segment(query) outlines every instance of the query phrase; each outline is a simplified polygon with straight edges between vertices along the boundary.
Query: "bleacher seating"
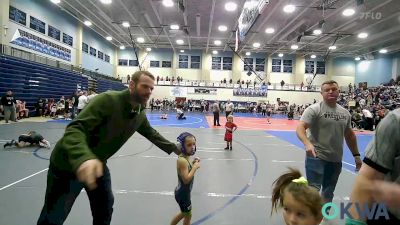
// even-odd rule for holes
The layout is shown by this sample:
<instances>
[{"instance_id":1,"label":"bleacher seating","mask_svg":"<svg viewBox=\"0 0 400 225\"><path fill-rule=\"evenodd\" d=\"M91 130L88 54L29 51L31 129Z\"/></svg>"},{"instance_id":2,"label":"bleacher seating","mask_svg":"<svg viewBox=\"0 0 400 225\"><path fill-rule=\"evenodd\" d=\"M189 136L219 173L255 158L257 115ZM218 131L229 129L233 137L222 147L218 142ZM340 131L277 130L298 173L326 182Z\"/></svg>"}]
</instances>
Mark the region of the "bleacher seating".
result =
<instances>
[{"instance_id":1,"label":"bleacher seating","mask_svg":"<svg viewBox=\"0 0 400 225\"><path fill-rule=\"evenodd\" d=\"M88 84L88 78L74 72L37 63L9 56L0 55L0 96L4 95L7 90L11 89L13 92L16 99L26 101L26 106L32 112L39 97L46 98L54 98L57 102L61 96L69 97L76 90L78 85L82 90L87 90Z\"/></svg>"},{"instance_id":2,"label":"bleacher seating","mask_svg":"<svg viewBox=\"0 0 400 225\"><path fill-rule=\"evenodd\" d=\"M104 92L110 90L123 90L127 88L121 81L115 81L99 78L97 80L97 92L99 93Z\"/></svg>"}]
</instances>

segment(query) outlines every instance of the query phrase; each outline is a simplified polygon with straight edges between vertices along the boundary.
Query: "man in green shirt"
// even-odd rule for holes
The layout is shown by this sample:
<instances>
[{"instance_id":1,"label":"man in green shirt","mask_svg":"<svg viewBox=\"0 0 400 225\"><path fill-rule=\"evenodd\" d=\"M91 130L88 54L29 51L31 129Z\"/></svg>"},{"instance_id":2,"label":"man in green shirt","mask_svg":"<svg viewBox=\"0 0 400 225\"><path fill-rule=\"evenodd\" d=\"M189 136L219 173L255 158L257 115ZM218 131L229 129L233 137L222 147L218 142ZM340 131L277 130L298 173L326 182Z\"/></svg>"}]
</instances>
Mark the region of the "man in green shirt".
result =
<instances>
[{"instance_id":1,"label":"man in green shirt","mask_svg":"<svg viewBox=\"0 0 400 225\"><path fill-rule=\"evenodd\" d=\"M41 225L48 224L63 224L69 213L75 200L83 188L85 188L89 198L93 219L93 224L110 224L113 210L114 199L111 187L111 177L105 162L137 131L169 155L173 152L179 155L180 151L175 144L167 140L151 127L144 111L145 106L154 88L154 77L151 73L144 71L139 71L132 75L128 90L102 93L94 98L77 117L67 127L64 135L55 146L50 159L47 181L47 187L44 205L37 223Z\"/></svg>"}]
</instances>

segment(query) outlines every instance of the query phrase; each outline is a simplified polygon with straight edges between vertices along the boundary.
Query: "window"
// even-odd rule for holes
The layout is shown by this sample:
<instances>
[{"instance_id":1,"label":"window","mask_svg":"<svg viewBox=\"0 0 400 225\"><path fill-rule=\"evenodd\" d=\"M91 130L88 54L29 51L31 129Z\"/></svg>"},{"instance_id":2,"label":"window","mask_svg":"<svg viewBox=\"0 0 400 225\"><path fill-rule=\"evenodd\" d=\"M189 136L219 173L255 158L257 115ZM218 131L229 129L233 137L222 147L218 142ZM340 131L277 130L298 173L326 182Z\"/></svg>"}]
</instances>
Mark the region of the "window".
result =
<instances>
[{"instance_id":1,"label":"window","mask_svg":"<svg viewBox=\"0 0 400 225\"><path fill-rule=\"evenodd\" d=\"M110 61L110 56L106 54L105 55L105 61L109 63Z\"/></svg>"},{"instance_id":2,"label":"window","mask_svg":"<svg viewBox=\"0 0 400 225\"><path fill-rule=\"evenodd\" d=\"M158 61L150 61L150 67L160 67L160 62Z\"/></svg>"},{"instance_id":3,"label":"window","mask_svg":"<svg viewBox=\"0 0 400 225\"><path fill-rule=\"evenodd\" d=\"M104 54L103 56L103 52L99 51L98 52L98 58L102 60L103 60Z\"/></svg>"},{"instance_id":4,"label":"window","mask_svg":"<svg viewBox=\"0 0 400 225\"><path fill-rule=\"evenodd\" d=\"M292 73L292 60L283 60L283 72L286 73Z\"/></svg>"},{"instance_id":5,"label":"window","mask_svg":"<svg viewBox=\"0 0 400 225\"><path fill-rule=\"evenodd\" d=\"M187 55L179 55L179 68L188 68L189 60L189 56Z\"/></svg>"},{"instance_id":6,"label":"window","mask_svg":"<svg viewBox=\"0 0 400 225\"><path fill-rule=\"evenodd\" d=\"M223 57L223 68L221 69L226 70L232 70L232 57Z\"/></svg>"},{"instance_id":7,"label":"window","mask_svg":"<svg viewBox=\"0 0 400 225\"><path fill-rule=\"evenodd\" d=\"M265 58L256 58L256 66L255 71L264 71L265 67Z\"/></svg>"},{"instance_id":8,"label":"window","mask_svg":"<svg viewBox=\"0 0 400 225\"><path fill-rule=\"evenodd\" d=\"M129 60L129 66L132 67L137 67L139 65L138 60Z\"/></svg>"},{"instance_id":9,"label":"window","mask_svg":"<svg viewBox=\"0 0 400 225\"><path fill-rule=\"evenodd\" d=\"M272 59L272 72L281 72L281 66L282 60L280 59Z\"/></svg>"},{"instance_id":10,"label":"window","mask_svg":"<svg viewBox=\"0 0 400 225\"><path fill-rule=\"evenodd\" d=\"M194 69L199 69L200 67L200 56L191 56L191 68Z\"/></svg>"},{"instance_id":11,"label":"window","mask_svg":"<svg viewBox=\"0 0 400 225\"><path fill-rule=\"evenodd\" d=\"M171 68L172 66L172 65L171 61L162 61L162 67L165 68Z\"/></svg>"},{"instance_id":12,"label":"window","mask_svg":"<svg viewBox=\"0 0 400 225\"><path fill-rule=\"evenodd\" d=\"M98 51L94 48L90 47L90 55L91 55L96 57L96 52Z\"/></svg>"},{"instance_id":13,"label":"window","mask_svg":"<svg viewBox=\"0 0 400 225\"><path fill-rule=\"evenodd\" d=\"M314 74L314 68L315 68L314 66L315 62L313 61L306 61L305 64L305 73L308 74L306 73L310 74Z\"/></svg>"},{"instance_id":14,"label":"window","mask_svg":"<svg viewBox=\"0 0 400 225\"><path fill-rule=\"evenodd\" d=\"M127 66L128 64L128 60L126 59L119 59L118 64L120 66Z\"/></svg>"},{"instance_id":15,"label":"window","mask_svg":"<svg viewBox=\"0 0 400 225\"><path fill-rule=\"evenodd\" d=\"M316 70L316 74L325 74L325 62L323 61L317 61L316 64L317 62Z\"/></svg>"},{"instance_id":16,"label":"window","mask_svg":"<svg viewBox=\"0 0 400 225\"><path fill-rule=\"evenodd\" d=\"M250 69L248 68L254 69L253 62L253 58L244 58L244 63L245 61L244 66L244 71L248 71Z\"/></svg>"},{"instance_id":17,"label":"window","mask_svg":"<svg viewBox=\"0 0 400 225\"><path fill-rule=\"evenodd\" d=\"M86 53L89 53L89 48L88 44L84 43L82 43L82 51Z\"/></svg>"},{"instance_id":18,"label":"window","mask_svg":"<svg viewBox=\"0 0 400 225\"><path fill-rule=\"evenodd\" d=\"M222 57L212 57L212 70L221 70L221 68L222 62L221 64Z\"/></svg>"}]
</instances>

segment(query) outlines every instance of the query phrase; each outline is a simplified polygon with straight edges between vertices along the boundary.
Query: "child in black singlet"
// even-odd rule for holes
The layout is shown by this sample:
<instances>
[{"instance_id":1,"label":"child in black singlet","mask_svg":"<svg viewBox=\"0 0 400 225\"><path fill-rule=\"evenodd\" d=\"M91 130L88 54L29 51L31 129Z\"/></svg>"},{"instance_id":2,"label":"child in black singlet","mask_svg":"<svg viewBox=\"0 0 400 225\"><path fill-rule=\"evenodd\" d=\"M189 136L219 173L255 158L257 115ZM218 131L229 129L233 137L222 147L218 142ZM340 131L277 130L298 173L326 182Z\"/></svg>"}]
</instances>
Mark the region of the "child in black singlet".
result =
<instances>
[{"instance_id":1,"label":"child in black singlet","mask_svg":"<svg viewBox=\"0 0 400 225\"><path fill-rule=\"evenodd\" d=\"M180 146L182 153L179 157L177 161L178 185L175 190L175 198L180 208L181 212L176 215L173 219L170 224L175 225L179 223L184 218L184 225L189 225L191 220L191 209L192 209L190 193L192 189L194 175L197 170L200 166L200 161L197 157L190 163L190 156L194 155L196 150L196 140L194 136L190 133L184 132L178 138L178 146Z\"/></svg>"}]
</instances>

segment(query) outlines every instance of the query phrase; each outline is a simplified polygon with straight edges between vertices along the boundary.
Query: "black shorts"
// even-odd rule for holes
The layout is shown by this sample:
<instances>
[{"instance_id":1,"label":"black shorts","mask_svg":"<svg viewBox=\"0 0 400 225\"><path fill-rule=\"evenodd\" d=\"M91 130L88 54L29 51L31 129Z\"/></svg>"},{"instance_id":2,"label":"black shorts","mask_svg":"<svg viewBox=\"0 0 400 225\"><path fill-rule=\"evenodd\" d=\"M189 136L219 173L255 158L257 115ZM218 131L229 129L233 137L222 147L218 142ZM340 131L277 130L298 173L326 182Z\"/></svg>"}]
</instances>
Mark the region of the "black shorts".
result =
<instances>
[{"instance_id":1,"label":"black shorts","mask_svg":"<svg viewBox=\"0 0 400 225\"><path fill-rule=\"evenodd\" d=\"M271 116L271 112L267 111L266 114L267 116Z\"/></svg>"},{"instance_id":2,"label":"black shorts","mask_svg":"<svg viewBox=\"0 0 400 225\"><path fill-rule=\"evenodd\" d=\"M24 142L32 144L39 144L39 141L36 140L36 141L31 138L33 137L25 135L20 135L18 139L18 142Z\"/></svg>"},{"instance_id":3,"label":"black shorts","mask_svg":"<svg viewBox=\"0 0 400 225\"><path fill-rule=\"evenodd\" d=\"M190 194L181 194L175 191L175 199L179 206L182 213L189 214L191 213L192 206L191 203Z\"/></svg>"}]
</instances>

